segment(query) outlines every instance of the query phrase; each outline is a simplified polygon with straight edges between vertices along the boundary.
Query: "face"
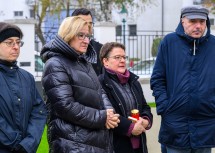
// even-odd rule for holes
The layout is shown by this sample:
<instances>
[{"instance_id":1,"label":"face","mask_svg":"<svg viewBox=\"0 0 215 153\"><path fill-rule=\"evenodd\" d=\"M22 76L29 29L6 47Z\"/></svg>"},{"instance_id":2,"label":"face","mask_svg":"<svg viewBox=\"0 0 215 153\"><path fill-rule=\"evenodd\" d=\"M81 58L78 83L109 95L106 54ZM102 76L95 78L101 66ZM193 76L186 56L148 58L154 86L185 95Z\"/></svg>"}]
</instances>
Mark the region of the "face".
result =
<instances>
[{"instance_id":1,"label":"face","mask_svg":"<svg viewBox=\"0 0 215 153\"><path fill-rule=\"evenodd\" d=\"M185 17L183 18L182 19L182 24L184 28L185 33L190 36L194 38L198 38L202 37L205 31L206 27L206 20L202 19L189 19Z\"/></svg>"},{"instance_id":2,"label":"face","mask_svg":"<svg viewBox=\"0 0 215 153\"><path fill-rule=\"evenodd\" d=\"M103 59L103 61L104 67L112 70L119 73L124 74L126 70L126 61L125 56L126 58L125 52L122 48L116 47L117 48L113 48L111 52L109 53L108 57Z\"/></svg>"},{"instance_id":3,"label":"face","mask_svg":"<svg viewBox=\"0 0 215 153\"><path fill-rule=\"evenodd\" d=\"M20 51L20 45L19 45L21 41L18 37L11 37L7 39L0 43L0 59L5 60L9 62L13 62L16 61L19 55ZM10 46L11 45L13 46Z\"/></svg>"},{"instance_id":4,"label":"face","mask_svg":"<svg viewBox=\"0 0 215 153\"><path fill-rule=\"evenodd\" d=\"M90 14L88 15L78 15L78 17L80 17L86 21L86 23L87 21L89 25L90 24L92 28L93 23L91 15Z\"/></svg>"},{"instance_id":5,"label":"face","mask_svg":"<svg viewBox=\"0 0 215 153\"><path fill-rule=\"evenodd\" d=\"M86 52L87 50L88 45L90 41L89 36L90 36L89 29L87 25L86 25L79 31L78 35L73 38L69 43L69 45L73 48L79 53L81 53L81 54Z\"/></svg>"}]
</instances>

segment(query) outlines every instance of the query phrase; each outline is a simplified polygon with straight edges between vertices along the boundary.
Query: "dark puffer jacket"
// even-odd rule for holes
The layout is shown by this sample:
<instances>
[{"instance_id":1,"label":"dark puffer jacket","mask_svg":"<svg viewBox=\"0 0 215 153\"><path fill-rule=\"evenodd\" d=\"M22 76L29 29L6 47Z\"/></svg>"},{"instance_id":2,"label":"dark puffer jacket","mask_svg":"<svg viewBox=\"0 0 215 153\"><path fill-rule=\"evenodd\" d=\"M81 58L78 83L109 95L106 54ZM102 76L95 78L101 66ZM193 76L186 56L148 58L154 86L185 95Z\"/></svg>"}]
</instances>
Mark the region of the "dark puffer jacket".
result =
<instances>
[{"instance_id":1,"label":"dark puffer jacket","mask_svg":"<svg viewBox=\"0 0 215 153\"><path fill-rule=\"evenodd\" d=\"M98 76L99 75L102 73L102 66L99 58L100 50L102 46L102 44L98 42L93 39L90 41L90 43L87 49L87 53L91 52L93 50L97 55L95 61L91 61L93 62L90 61L93 67L93 68Z\"/></svg>"},{"instance_id":2,"label":"dark puffer jacket","mask_svg":"<svg viewBox=\"0 0 215 153\"><path fill-rule=\"evenodd\" d=\"M54 40L44 46L41 53L41 56L44 62L46 62L42 82L47 98L47 104L49 108L48 133L48 137L50 146L50 152L59 153L108 153L112 152L110 133L105 127L106 119L106 108L110 108L108 97L103 93L97 77L90 63L86 62L85 57L79 55L67 44L58 36Z\"/></svg>"}]
</instances>

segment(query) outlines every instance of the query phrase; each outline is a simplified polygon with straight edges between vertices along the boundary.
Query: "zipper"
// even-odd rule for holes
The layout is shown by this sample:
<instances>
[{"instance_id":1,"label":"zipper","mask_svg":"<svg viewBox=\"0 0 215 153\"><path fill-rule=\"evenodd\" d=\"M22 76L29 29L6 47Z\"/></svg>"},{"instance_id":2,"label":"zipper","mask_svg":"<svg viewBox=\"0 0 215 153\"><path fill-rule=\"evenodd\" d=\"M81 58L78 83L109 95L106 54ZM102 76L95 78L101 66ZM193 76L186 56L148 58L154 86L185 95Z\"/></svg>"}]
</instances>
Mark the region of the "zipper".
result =
<instances>
[{"instance_id":1,"label":"zipper","mask_svg":"<svg viewBox=\"0 0 215 153\"><path fill-rule=\"evenodd\" d=\"M193 51L194 49L193 54L195 57L196 53L196 40L194 40L194 44Z\"/></svg>"},{"instance_id":2,"label":"zipper","mask_svg":"<svg viewBox=\"0 0 215 153\"><path fill-rule=\"evenodd\" d=\"M109 86L113 89L114 94L115 94L119 101L119 105L121 105L125 116L127 117L127 114L124 108L120 99L116 93L115 89L111 86L113 85ZM107 84L106 84L107 86L109 85Z\"/></svg>"},{"instance_id":3,"label":"zipper","mask_svg":"<svg viewBox=\"0 0 215 153\"><path fill-rule=\"evenodd\" d=\"M139 109L139 107L137 99L135 95L132 87L133 85L134 80L135 81L134 79L131 83L131 89L133 96L134 96L137 107L138 111Z\"/></svg>"}]
</instances>

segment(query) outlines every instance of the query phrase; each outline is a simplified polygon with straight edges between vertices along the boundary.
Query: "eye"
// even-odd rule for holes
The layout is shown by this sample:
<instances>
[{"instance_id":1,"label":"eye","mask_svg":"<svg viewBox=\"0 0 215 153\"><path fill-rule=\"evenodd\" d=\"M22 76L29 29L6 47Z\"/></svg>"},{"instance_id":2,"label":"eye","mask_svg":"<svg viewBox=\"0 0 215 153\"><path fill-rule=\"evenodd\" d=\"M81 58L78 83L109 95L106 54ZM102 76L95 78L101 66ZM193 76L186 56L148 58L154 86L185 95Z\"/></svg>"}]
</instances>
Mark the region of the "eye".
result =
<instances>
[{"instance_id":1,"label":"eye","mask_svg":"<svg viewBox=\"0 0 215 153\"><path fill-rule=\"evenodd\" d=\"M206 22L206 20L200 20L200 23L202 23Z\"/></svg>"},{"instance_id":2,"label":"eye","mask_svg":"<svg viewBox=\"0 0 215 153\"><path fill-rule=\"evenodd\" d=\"M119 60L120 58L120 56L115 56L115 59Z\"/></svg>"},{"instance_id":3,"label":"eye","mask_svg":"<svg viewBox=\"0 0 215 153\"><path fill-rule=\"evenodd\" d=\"M83 33L79 33L78 36L82 38L84 38L85 35Z\"/></svg>"},{"instance_id":4,"label":"eye","mask_svg":"<svg viewBox=\"0 0 215 153\"><path fill-rule=\"evenodd\" d=\"M88 22L88 24L92 25L94 23L92 22Z\"/></svg>"},{"instance_id":5,"label":"eye","mask_svg":"<svg viewBox=\"0 0 215 153\"><path fill-rule=\"evenodd\" d=\"M13 43L12 40L11 42L6 42L10 45L14 44Z\"/></svg>"},{"instance_id":6,"label":"eye","mask_svg":"<svg viewBox=\"0 0 215 153\"><path fill-rule=\"evenodd\" d=\"M90 39L92 38L92 36L88 34L88 35L85 36Z\"/></svg>"},{"instance_id":7,"label":"eye","mask_svg":"<svg viewBox=\"0 0 215 153\"><path fill-rule=\"evenodd\" d=\"M126 56L122 56L122 57L125 61L127 58Z\"/></svg>"}]
</instances>

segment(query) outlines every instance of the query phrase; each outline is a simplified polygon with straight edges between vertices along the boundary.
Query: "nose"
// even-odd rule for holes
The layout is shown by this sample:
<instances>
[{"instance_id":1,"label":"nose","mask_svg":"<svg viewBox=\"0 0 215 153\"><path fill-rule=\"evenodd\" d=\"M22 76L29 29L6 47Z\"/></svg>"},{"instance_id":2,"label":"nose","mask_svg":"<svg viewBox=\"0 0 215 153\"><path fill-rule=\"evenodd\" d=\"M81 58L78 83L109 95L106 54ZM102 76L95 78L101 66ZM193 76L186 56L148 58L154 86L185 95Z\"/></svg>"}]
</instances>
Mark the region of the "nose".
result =
<instances>
[{"instance_id":1,"label":"nose","mask_svg":"<svg viewBox=\"0 0 215 153\"><path fill-rule=\"evenodd\" d=\"M125 58L121 57L120 62L125 62L127 60Z\"/></svg>"},{"instance_id":2,"label":"nose","mask_svg":"<svg viewBox=\"0 0 215 153\"><path fill-rule=\"evenodd\" d=\"M12 47L15 48L19 48L20 47L18 43L14 42Z\"/></svg>"},{"instance_id":3,"label":"nose","mask_svg":"<svg viewBox=\"0 0 215 153\"><path fill-rule=\"evenodd\" d=\"M85 37L83 41L88 44L89 44L90 40L88 37Z\"/></svg>"},{"instance_id":4,"label":"nose","mask_svg":"<svg viewBox=\"0 0 215 153\"><path fill-rule=\"evenodd\" d=\"M201 27L202 23L200 22L196 22L195 26L198 28Z\"/></svg>"}]
</instances>

